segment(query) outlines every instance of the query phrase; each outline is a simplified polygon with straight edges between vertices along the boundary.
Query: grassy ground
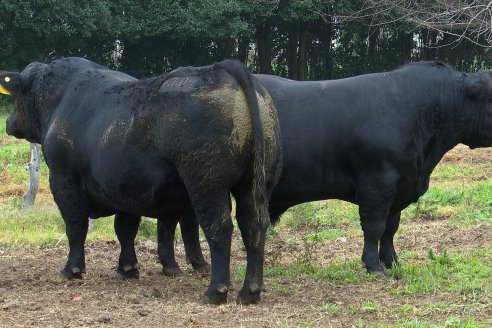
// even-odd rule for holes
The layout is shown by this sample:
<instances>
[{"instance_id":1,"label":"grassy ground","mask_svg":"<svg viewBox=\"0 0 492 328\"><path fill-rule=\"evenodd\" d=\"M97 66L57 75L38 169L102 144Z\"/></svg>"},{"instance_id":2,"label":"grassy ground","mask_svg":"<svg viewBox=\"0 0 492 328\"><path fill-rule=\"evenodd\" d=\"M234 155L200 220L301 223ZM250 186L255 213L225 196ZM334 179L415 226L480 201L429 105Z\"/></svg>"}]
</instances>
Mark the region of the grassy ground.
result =
<instances>
[{"instance_id":1,"label":"grassy ground","mask_svg":"<svg viewBox=\"0 0 492 328\"><path fill-rule=\"evenodd\" d=\"M189 289L187 302L172 299L184 288L179 281L153 275L159 268L151 260L153 255L139 253L141 264L149 270L149 277L140 279L137 285L163 278L170 293L158 304L168 318L175 318L175 326L246 326L309 327L327 326L380 327L492 327L492 179L492 149L472 150L460 145L447 155L432 175L431 188L419 201L403 212L401 227L395 240L402 264L390 271L391 279L382 282L366 274L361 267L362 234L359 224L357 206L333 200L300 205L289 210L283 217L279 225L269 231L265 268L267 290L261 305L244 308L231 303L224 306L212 308L188 302L192 295L202 294L208 280L189 272L185 279ZM40 189L35 208L23 211L20 206L27 181L27 174L24 168L29 159L29 143L5 136L5 115L0 121L0 323L9 322L11 326L21 326L1 306L22 296L21 290L9 295L9 283L2 284L2 277L9 277L10 268L22 268L22 263L11 262L13 258L31 258L32 254L61 254L55 262L62 266L66 244L63 222L49 192L46 165L42 165ZM110 270L117 255L111 217L97 220L88 242L89 254L96 254L101 246L115 258L102 260L94 255L91 271ZM235 232L232 266L234 284L239 287L245 271L245 257L239 238ZM77 290L100 288L101 294L119 290L121 286L108 280L108 290L98 283L98 276L88 274L84 284L76 283ZM155 238L155 220L145 219L139 231L138 240L142 248ZM68 326L79 324L123 326L132 319L131 315L120 320L120 314L116 314L107 322L100 322L97 316L93 321L69 321ZM152 316L144 315L139 322L142 326L152 325ZM179 242L176 249L179 260L183 263L183 249ZM22 278L27 296L32 278ZM46 270L55 273L60 267L50 263ZM192 319L179 317L182 312L195 314ZM245 321L245 317L256 318L257 322ZM166 306L166 297L170 298L173 305ZM145 299L139 301L142 306L147 304ZM21 315L22 303L16 315Z\"/></svg>"}]
</instances>

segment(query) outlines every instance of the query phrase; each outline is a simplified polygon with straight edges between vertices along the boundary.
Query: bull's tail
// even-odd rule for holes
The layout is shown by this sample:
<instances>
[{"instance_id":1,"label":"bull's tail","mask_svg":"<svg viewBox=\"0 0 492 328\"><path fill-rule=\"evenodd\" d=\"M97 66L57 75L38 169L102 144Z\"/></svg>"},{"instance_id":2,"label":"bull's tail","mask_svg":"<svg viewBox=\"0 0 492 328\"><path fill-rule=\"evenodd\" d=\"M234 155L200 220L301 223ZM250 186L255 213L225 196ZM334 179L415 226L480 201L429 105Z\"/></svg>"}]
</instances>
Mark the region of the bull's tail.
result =
<instances>
[{"instance_id":1,"label":"bull's tail","mask_svg":"<svg viewBox=\"0 0 492 328\"><path fill-rule=\"evenodd\" d=\"M265 160L265 140L263 126L260 115L260 109L255 86L252 75L243 63L237 60L226 60L215 64L215 66L226 70L238 83L244 92L250 113L252 123L254 138L254 151L253 182L253 200L256 213L258 220L265 220L269 222L266 185Z\"/></svg>"}]
</instances>

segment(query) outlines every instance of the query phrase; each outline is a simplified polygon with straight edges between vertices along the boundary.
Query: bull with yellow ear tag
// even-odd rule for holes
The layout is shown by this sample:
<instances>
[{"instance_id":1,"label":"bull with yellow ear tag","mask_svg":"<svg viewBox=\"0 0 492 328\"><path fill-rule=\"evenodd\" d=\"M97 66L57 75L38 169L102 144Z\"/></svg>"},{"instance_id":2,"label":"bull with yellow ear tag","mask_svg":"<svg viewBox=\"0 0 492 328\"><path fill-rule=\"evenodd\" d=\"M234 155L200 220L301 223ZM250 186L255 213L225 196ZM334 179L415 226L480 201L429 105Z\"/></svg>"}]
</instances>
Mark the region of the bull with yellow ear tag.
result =
<instances>
[{"instance_id":1,"label":"bull with yellow ear tag","mask_svg":"<svg viewBox=\"0 0 492 328\"><path fill-rule=\"evenodd\" d=\"M0 94L8 95L12 95L16 93L18 91L20 84L20 77L19 73L0 71Z\"/></svg>"}]
</instances>

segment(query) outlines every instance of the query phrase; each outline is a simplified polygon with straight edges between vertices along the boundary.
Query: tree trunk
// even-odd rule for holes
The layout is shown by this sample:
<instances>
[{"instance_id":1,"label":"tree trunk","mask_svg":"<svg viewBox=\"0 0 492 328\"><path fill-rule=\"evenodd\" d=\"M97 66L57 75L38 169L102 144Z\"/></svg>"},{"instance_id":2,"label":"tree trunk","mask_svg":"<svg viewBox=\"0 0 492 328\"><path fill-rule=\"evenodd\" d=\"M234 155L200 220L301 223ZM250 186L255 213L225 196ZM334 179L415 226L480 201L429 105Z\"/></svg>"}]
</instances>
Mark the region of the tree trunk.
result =
<instances>
[{"instance_id":1,"label":"tree trunk","mask_svg":"<svg viewBox=\"0 0 492 328\"><path fill-rule=\"evenodd\" d=\"M399 42L403 51L403 53L402 64L410 62L412 60L413 40L413 33L406 33L402 31L400 31L398 36Z\"/></svg>"},{"instance_id":2,"label":"tree trunk","mask_svg":"<svg viewBox=\"0 0 492 328\"><path fill-rule=\"evenodd\" d=\"M318 79L331 79L333 76L333 65L334 67L333 59L332 46L334 31L334 18L331 18L330 22L327 23L323 21L318 22L317 24L322 26L322 27L319 33L319 38L321 46L321 66L315 78ZM327 13L333 13L333 10L330 5L327 9Z\"/></svg>"},{"instance_id":3,"label":"tree trunk","mask_svg":"<svg viewBox=\"0 0 492 328\"><path fill-rule=\"evenodd\" d=\"M292 28L289 34L289 38L288 59L288 77L291 79L297 79L298 66L297 59L298 55L299 35L299 22L295 22L292 26Z\"/></svg>"},{"instance_id":4,"label":"tree trunk","mask_svg":"<svg viewBox=\"0 0 492 328\"><path fill-rule=\"evenodd\" d=\"M423 33L423 40L424 60L435 60L437 55L436 40L437 34L438 33L432 30L424 30Z\"/></svg>"},{"instance_id":5,"label":"tree trunk","mask_svg":"<svg viewBox=\"0 0 492 328\"><path fill-rule=\"evenodd\" d=\"M231 58L235 57L236 40L233 38L224 38L217 43L217 51L216 56L217 56L216 60L220 60L224 58Z\"/></svg>"},{"instance_id":6,"label":"tree trunk","mask_svg":"<svg viewBox=\"0 0 492 328\"><path fill-rule=\"evenodd\" d=\"M299 42L298 59L298 80L306 80L308 71L307 58L307 49L308 29L308 25L305 23L301 23L300 26Z\"/></svg>"},{"instance_id":7,"label":"tree trunk","mask_svg":"<svg viewBox=\"0 0 492 328\"><path fill-rule=\"evenodd\" d=\"M249 38L244 36L240 36L238 39L238 56L237 58L244 63L247 63L248 59L248 55L250 47L250 40Z\"/></svg>"},{"instance_id":8,"label":"tree trunk","mask_svg":"<svg viewBox=\"0 0 492 328\"><path fill-rule=\"evenodd\" d=\"M259 73L270 74L273 72L271 62L271 43L269 39L270 29L270 25L268 22L264 22L256 26L257 45L259 66Z\"/></svg>"},{"instance_id":9,"label":"tree trunk","mask_svg":"<svg viewBox=\"0 0 492 328\"><path fill-rule=\"evenodd\" d=\"M38 144L30 143L31 153L31 159L29 163L26 168L29 173L29 179L26 193L23 196L23 208L28 208L34 205L35 200L38 188L40 169L40 153Z\"/></svg>"},{"instance_id":10,"label":"tree trunk","mask_svg":"<svg viewBox=\"0 0 492 328\"><path fill-rule=\"evenodd\" d=\"M373 71L375 66L377 68L380 61L376 57L378 37L380 32L380 28L376 27L373 31L369 31L368 43L367 47L366 54L365 68L364 73L368 73Z\"/></svg>"}]
</instances>

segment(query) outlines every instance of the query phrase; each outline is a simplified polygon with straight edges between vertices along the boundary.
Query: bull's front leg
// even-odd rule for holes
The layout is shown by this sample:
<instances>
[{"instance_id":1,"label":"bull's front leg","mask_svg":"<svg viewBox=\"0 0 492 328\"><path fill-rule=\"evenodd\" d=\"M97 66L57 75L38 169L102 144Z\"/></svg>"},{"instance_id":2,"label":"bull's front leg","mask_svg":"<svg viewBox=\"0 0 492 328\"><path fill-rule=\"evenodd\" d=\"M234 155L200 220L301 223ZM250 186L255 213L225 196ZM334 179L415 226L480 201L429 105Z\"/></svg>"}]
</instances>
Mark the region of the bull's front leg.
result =
<instances>
[{"instance_id":1,"label":"bull's front leg","mask_svg":"<svg viewBox=\"0 0 492 328\"><path fill-rule=\"evenodd\" d=\"M140 216L124 213L119 213L115 215L114 228L118 239L120 243L121 249L117 271L120 276L124 278L139 278L138 262L136 256L134 243L138 230L139 225L141 220Z\"/></svg>"},{"instance_id":2,"label":"bull's front leg","mask_svg":"<svg viewBox=\"0 0 492 328\"><path fill-rule=\"evenodd\" d=\"M382 278L387 277L384 269L380 262L379 252L378 251L379 243L385 232L390 209L394 199L396 188L396 175L391 175L391 172L386 172L386 174L378 176L370 176L370 180L364 180L360 183L357 191L358 197L360 219L364 237L364 243L362 256L362 260L368 272Z\"/></svg>"},{"instance_id":3,"label":"bull's front leg","mask_svg":"<svg viewBox=\"0 0 492 328\"><path fill-rule=\"evenodd\" d=\"M388 268L391 268L394 263L398 263L397 255L394 246L394 236L399 227L401 211L392 211L389 215L387 221L385 230L381 238L380 243L379 257L381 262Z\"/></svg>"},{"instance_id":4,"label":"bull's front leg","mask_svg":"<svg viewBox=\"0 0 492 328\"><path fill-rule=\"evenodd\" d=\"M82 274L85 272L85 257L84 246L87 234L88 226L88 222L87 218L89 214L88 206L87 202L83 196L76 178L66 175L58 175L52 172L50 173L50 185L54 199L60 211L66 226L66 233L69 245L69 254L65 267L61 270L60 274L68 279L77 278L82 278Z\"/></svg>"}]
</instances>

